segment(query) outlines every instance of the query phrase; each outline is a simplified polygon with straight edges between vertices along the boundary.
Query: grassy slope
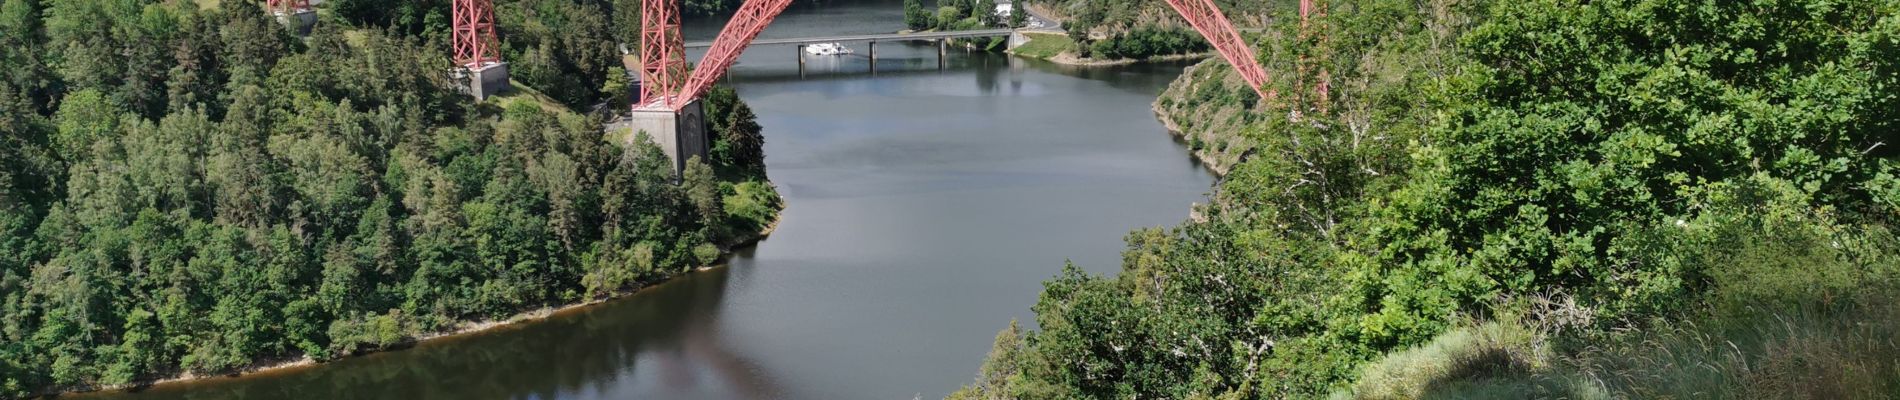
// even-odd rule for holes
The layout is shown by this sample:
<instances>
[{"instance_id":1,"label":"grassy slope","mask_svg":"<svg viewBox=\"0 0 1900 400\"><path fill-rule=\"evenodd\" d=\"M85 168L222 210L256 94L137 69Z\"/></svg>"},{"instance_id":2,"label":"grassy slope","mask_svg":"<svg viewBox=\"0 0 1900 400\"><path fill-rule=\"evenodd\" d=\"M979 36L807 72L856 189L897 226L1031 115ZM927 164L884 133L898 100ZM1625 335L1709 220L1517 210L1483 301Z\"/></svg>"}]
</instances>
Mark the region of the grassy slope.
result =
<instances>
[{"instance_id":1,"label":"grassy slope","mask_svg":"<svg viewBox=\"0 0 1900 400\"><path fill-rule=\"evenodd\" d=\"M1210 169L1223 175L1239 162L1242 155L1255 148L1254 142L1243 136L1248 124L1254 120L1248 116L1257 112L1249 109L1247 104L1233 99L1242 96L1253 96L1247 86L1224 60L1213 58L1201 62L1191 67L1179 78L1172 82L1154 104L1156 115L1170 130L1189 144L1195 157Z\"/></svg>"},{"instance_id":2,"label":"grassy slope","mask_svg":"<svg viewBox=\"0 0 1900 400\"><path fill-rule=\"evenodd\" d=\"M1009 51L1013 54L1026 57L1045 59L1053 57L1063 52L1071 50L1074 46L1075 42L1065 35L1053 33L1024 33L1030 38L1028 42Z\"/></svg>"}]
</instances>

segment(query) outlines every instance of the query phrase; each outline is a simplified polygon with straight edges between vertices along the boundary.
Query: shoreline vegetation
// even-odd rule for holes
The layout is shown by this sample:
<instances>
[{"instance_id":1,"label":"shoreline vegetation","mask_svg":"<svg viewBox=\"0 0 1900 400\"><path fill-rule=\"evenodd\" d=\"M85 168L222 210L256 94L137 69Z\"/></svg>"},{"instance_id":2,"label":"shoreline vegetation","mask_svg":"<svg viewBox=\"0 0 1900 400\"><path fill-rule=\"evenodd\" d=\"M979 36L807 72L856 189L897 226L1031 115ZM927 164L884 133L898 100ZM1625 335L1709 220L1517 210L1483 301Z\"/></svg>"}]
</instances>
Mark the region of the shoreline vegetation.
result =
<instances>
[{"instance_id":1,"label":"shoreline vegetation","mask_svg":"<svg viewBox=\"0 0 1900 400\"><path fill-rule=\"evenodd\" d=\"M1253 149L1252 142L1242 135L1245 125L1253 120L1252 115L1261 111L1247 108L1247 104L1235 101L1216 100L1221 96L1246 96L1251 94L1251 89L1231 71L1231 67L1222 59L1211 58L1190 66L1159 95L1152 105L1152 111L1173 136L1188 145L1192 156L1210 171L1220 176L1226 176L1233 167L1242 161L1242 156Z\"/></svg>"},{"instance_id":2,"label":"shoreline vegetation","mask_svg":"<svg viewBox=\"0 0 1900 400\"><path fill-rule=\"evenodd\" d=\"M1004 52L1022 57L1071 66L1116 66L1120 64L1149 63L1163 63L1163 61L1188 61L1188 59L1209 59L1216 56L1215 52L1204 49L1192 49L1186 53L1150 53L1105 59L1098 57L1087 57L1075 48L1077 42L1065 34L1058 32L1022 32L1031 41Z\"/></svg>"},{"instance_id":3,"label":"shoreline vegetation","mask_svg":"<svg viewBox=\"0 0 1900 400\"><path fill-rule=\"evenodd\" d=\"M280 373L293 373L306 368L319 368L329 363L373 354L403 351L432 342L457 339L519 325L535 323L556 317L580 312L589 308L619 301L629 301L642 292L677 280L692 274L730 266L727 262L737 250L754 245L769 237L781 220L775 217L763 230L734 242L722 251L721 259L714 264L697 267L691 270L648 285L616 291L608 296L579 302L522 311L501 319L460 321L457 326L449 330L431 333L382 348L357 352L333 359L320 361L307 356L286 360L267 360L230 372L202 375L189 373L141 382L134 382L113 386L32 394L27 397L119 391L141 391L167 385L189 383L218 379L235 379Z\"/></svg>"},{"instance_id":4,"label":"shoreline vegetation","mask_svg":"<svg viewBox=\"0 0 1900 400\"><path fill-rule=\"evenodd\" d=\"M1080 57L1072 49L1075 42L1064 34L1053 32L1023 32L1030 40L1014 49L1008 50L1008 54L1029 58L1043 60L1062 65L1089 67L1126 65L1144 62L1159 62L1210 58L1216 56L1214 52L1199 52L1183 54L1172 54L1156 55L1138 58L1097 59Z\"/></svg>"},{"instance_id":5,"label":"shoreline vegetation","mask_svg":"<svg viewBox=\"0 0 1900 400\"><path fill-rule=\"evenodd\" d=\"M1021 26L1023 21L1019 16L1006 19L996 13L997 0L943 0L936 3L939 7L933 10L924 8L920 0L904 0L902 17L906 28L898 33L918 32L975 30L991 27L1010 27ZM964 38L950 39L950 43L972 50L995 51L1000 47L1006 47L1007 38ZM1021 8L1014 10L1017 14L1021 14Z\"/></svg>"},{"instance_id":6,"label":"shoreline vegetation","mask_svg":"<svg viewBox=\"0 0 1900 400\"><path fill-rule=\"evenodd\" d=\"M1045 32L1023 32L1031 41L1009 51L1018 56L1046 60L1057 64L1088 67L1202 58L1216 55L1204 39L1159 2L1130 2L1119 0L1021 0L1012 4L1028 3L1023 9L1049 19L1062 30ZM1248 15L1266 6L1242 2L1223 9Z\"/></svg>"},{"instance_id":7,"label":"shoreline vegetation","mask_svg":"<svg viewBox=\"0 0 1900 400\"><path fill-rule=\"evenodd\" d=\"M477 103L456 90L447 44L426 35L447 30L447 7L420 9L383 1L331 1L318 8L320 22L307 37L297 37L255 3L129 2L109 0L19 0L0 3L0 109L21 111L0 116L0 316L0 398L131 388L211 377L267 373L513 325L621 297L726 260L735 247L753 244L774 229L784 202L765 174L762 130L752 112L730 88L715 87L703 96L711 145L707 157L688 160L682 172L641 132L628 144L602 126L608 116L574 110L623 109L629 83L612 44L638 35L611 20L638 20L637 2L579 3L563 0L498 0L499 54L508 60L517 91Z\"/></svg>"},{"instance_id":8,"label":"shoreline vegetation","mask_svg":"<svg viewBox=\"0 0 1900 400\"><path fill-rule=\"evenodd\" d=\"M1178 226L1130 231L1118 274L1095 275L1071 265L1042 284L1032 329L1004 327L970 383L947 397L960 400L1028 398L1314 398L1359 399L1478 398L1875 398L1900 394L1900 346L1888 339L1900 334L1900 225L1900 152L1889 143L1900 118L1900 43L1900 9L1874 3L1793 1L1768 6L1672 0L1609 4L1582 2L1333 0L1318 45L1302 38L1297 21L1274 21L1255 44L1279 99L1262 100L1220 60L1206 60L1181 74L1151 108L1202 164L1222 175L1206 202ZM1070 0L1075 9L1117 11L1114 0ZM1301 72L1329 71L1330 98L1315 96L1315 74Z\"/></svg>"}]
</instances>

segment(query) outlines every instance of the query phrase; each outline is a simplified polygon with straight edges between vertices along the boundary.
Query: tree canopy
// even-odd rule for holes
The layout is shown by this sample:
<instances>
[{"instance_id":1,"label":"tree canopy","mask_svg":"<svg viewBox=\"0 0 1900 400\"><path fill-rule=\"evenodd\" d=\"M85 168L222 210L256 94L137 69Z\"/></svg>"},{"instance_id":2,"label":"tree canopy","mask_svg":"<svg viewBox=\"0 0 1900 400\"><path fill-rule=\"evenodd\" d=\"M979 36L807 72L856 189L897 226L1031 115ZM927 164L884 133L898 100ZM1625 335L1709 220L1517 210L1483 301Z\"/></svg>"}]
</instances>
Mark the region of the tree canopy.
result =
<instances>
[{"instance_id":1,"label":"tree canopy","mask_svg":"<svg viewBox=\"0 0 1900 400\"><path fill-rule=\"evenodd\" d=\"M410 4L328 3L338 15L371 25L323 24L301 41L252 3L229 1L212 10L187 2L99 0L8 0L0 3L0 75L0 207L0 363L0 396L123 384L184 373L218 374L266 361L307 357L323 360L387 346L464 323L612 295L715 261L723 247L753 236L776 215L778 197L764 180L760 130L749 109L728 89L709 94L718 157L693 162L684 184L676 184L670 161L648 141L624 148L606 141L600 121L523 98L475 103L455 90L442 40ZM604 26L601 14L577 12L565 1L519 23L553 36L519 35L516 43L583 71L581 81L605 79L598 67L617 61L561 51L597 46L562 38L571 25Z\"/></svg>"},{"instance_id":2,"label":"tree canopy","mask_svg":"<svg viewBox=\"0 0 1900 400\"><path fill-rule=\"evenodd\" d=\"M1119 276L1092 276L1072 267L1044 284L1033 331L1005 330L975 383L954 398L1317 398L1350 388L1362 365L1389 351L1433 343L1434 338L1472 320L1526 319L1526 323L1583 343L1674 321L1811 304L1835 311L1854 301L1893 302L1900 279L1892 220L1900 209L1894 144L1900 128L1900 7L1893 2L1644 0L1431 1L1333 0L1323 46L1297 35L1296 21L1278 21L1258 42L1262 60L1278 77L1319 68L1333 71L1327 114L1302 107L1298 119L1286 118L1294 104L1307 104L1314 78L1276 80L1282 99L1264 102L1209 62L1160 102L1172 109L1239 109L1232 132L1240 157L1192 223L1131 233ZM1614 384L1594 393L1638 397L1657 392ZM1632 379L1670 386L1639 371L1621 370Z\"/></svg>"}]
</instances>

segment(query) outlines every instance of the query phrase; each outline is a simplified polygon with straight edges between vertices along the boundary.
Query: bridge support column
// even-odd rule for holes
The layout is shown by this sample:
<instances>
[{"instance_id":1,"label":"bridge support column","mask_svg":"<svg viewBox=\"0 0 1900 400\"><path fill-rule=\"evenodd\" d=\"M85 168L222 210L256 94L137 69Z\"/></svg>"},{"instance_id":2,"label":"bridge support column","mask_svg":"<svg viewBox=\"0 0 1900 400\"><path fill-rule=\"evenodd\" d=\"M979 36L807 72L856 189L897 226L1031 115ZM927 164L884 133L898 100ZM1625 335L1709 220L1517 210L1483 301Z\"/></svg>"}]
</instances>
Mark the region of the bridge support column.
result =
<instances>
[{"instance_id":1,"label":"bridge support column","mask_svg":"<svg viewBox=\"0 0 1900 400\"><path fill-rule=\"evenodd\" d=\"M938 42L938 66L940 70L945 69L947 48L948 39L940 39Z\"/></svg>"},{"instance_id":2,"label":"bridge support column","mask_svg":"<svg viewBox=\"0 0 1900 400\"><path fill-rule=\"evenodd\" d=\"M504 62L490 62L479 65L466 66L456 69L459 87L480 101L512 89L509 80L508 64Z\"/></svg>"},{"instance_id":3,"label":"bridge support column","mask_svg":"<svg viewBox=\"0 0 1900 400\"><path fill-rule=\"evenodd\" d=\"M870 71L874 76L876 73L877 57L876 42L872 41L868 42L869 64Z\"/></svg>"},{"instance_id":4,"label":"bridge support column","mask_svg":"<svg viewBox=\"0 0 1900 400\"><path fill-rule=\"evenodd\" d=\"M687 160L697 156L704 162L708 156L709 144L703 106L699 100L692 100L678 111L674 111L663 106L652 105L635 108L624 126L628 148L636 144L631 142L639 132L646 132L654 143L661 149L671 163L676 177L684 170Z\"/></svg>"},{"instance_id":5,"label":"bridge support column","mask_svg":"<svg viewBox=\"0 0 1900 400\"><path fill-rule=\"evenodd\" d=\"M795 55L797 59L798 70L800 78L804 78L806 70L806 60L804 56L806 53L805 49L807 45L800 44L795 47Z\"/></svg>"},{"instance_id":6,"label":"bridge support column","mask_svg":"<svg viewBox=\"0 0 1900 400\"><path fill-rule=\"evenodd\" d=\"M314 11L307 9L295 9L287 12L283 11L274 12L274 17L281 23L285 24L293 33L299 37L307 37L311 32L315 23L317 22L317 16Z\"/></svg>"}]
</instances>

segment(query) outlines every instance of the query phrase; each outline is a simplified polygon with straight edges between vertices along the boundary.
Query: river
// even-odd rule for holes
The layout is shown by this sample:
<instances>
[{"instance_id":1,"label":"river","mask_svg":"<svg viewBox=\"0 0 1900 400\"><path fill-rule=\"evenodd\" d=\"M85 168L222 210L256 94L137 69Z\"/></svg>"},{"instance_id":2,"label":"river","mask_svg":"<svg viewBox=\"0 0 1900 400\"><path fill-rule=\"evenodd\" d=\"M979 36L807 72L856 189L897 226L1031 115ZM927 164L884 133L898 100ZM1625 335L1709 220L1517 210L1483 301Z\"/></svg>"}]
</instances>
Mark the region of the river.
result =
<instances>
[{"instance_id":1,"label":"river","mask_svg":"<svg viewBox=\"0 0 1900 400\"><path fill-rule=\"evenodd\" d=\"M947 69L938 70L934 45L880 43L877 75L869 75L863 43L849 43L861 56L811 58L801 79L790 46L751 48L734 68L731 83L756 112L765 131L768 170L789 204L776 232L753 248L741 250L726 267L690 274L616 301L532 322L309 367L162 385L134 393L93 393L80 398L199 399L323 399L350 398L432 399L884 399L939 398L972 379L995 333L1014 317L1033 327L1031 308L1044 281L1070 260L1090 271L1110 275L1118 270L1123 235L1133 228L1178 224L1214 181L1152 116L1149 103L1185 66L1177 63L1079 69L997 55L952 50ZM901 1L857 0L795 5L760 37L891 32L902 28ZM723 20L687 20L686 40L710 40Z\"/></svg>"}]
</instances>

